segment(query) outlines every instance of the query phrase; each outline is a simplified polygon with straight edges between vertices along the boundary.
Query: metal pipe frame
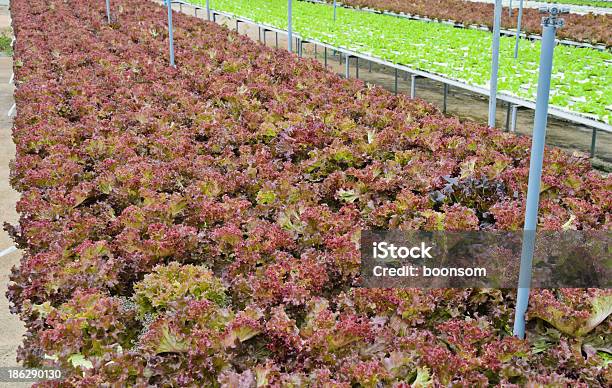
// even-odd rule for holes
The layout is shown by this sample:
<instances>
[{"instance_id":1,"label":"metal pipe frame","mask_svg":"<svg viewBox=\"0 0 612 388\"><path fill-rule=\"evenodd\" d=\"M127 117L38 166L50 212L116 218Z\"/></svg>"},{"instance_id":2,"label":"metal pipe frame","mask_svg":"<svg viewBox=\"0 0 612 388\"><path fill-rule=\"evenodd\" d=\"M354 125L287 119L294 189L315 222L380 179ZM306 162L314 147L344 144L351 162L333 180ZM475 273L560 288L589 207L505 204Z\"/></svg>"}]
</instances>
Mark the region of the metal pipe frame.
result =
<instances>
[{"instance_id":1,"label":"metal pipe frame","mask_svg":"<svg viewBox=\"0 0 612 388\"><path fill-rule=\"evenodd\" d=\"M445 83L443 85L443 113L446 114L447 112L448 95L449 89L449 85Z\"/></svg>"},{"instance_id":2,"label":"metal pipe frame","mask_svg":"<svg viewBox=\"0 0 612 388\"><path fill-rule=\"evenodd\" d=\"M106 8L107 20L108 24L111 24L110 6L110 0L106 0Z\"/></svg>"},{"instance_id":3,"label":"metal pipe frame","mask_svg":"<svg viewBox=\"0 0 612 388\"><path fill-rule=\"evenodd\" d=\"M394 81L394 92L396 96L398 93L398 69L396 68L394 68L394 76L395 74Z\"/></svg>"},{"instance_id":4,"label":"metal pipe frame","mask_svg":"<svg viewBox=\"0 0 612 388\"><path fill-rule=\"evenodd\" d=\"M336 21L337 15L337 4L336 0L334 0L333 3L333 20Z\"/></svg>"},{"instance_id":5,"label":"metal pipe frame","mask_svg":"<svg viewBox=\"0 0 612 388\"><path fill-rule=\"evenodd\" d=\"M531 281L532 265L535 243L535 233L537 229L542 170L544 155L550 88L556 29L563 25L563 21L556 18L557 13L551 13L549 17L543 19L543 43L540 55L540 67L538 79L538 85L532 142L524 227L517 299L513 329L513 334L520 339L525 337L526 312L527 312Z\"/></svg>"},{"instance_id":6,"label":"metal pipe frame","mask_svg":"<svg viewBox=\"0 0 612 388\"><path fill-rule=\"evenodd\" d=\"M516 38L514 52L514 58L516 59L518 58L518 54L520 38L522 25L523 7L523 0L520 0L518 14L517 25Z\"/></svg>"},{"instance_id":7,"label":"metal pipe frame","mask_svg":"<svg viewBox=\"0 0 612 388\"><path fill-rule=\"evenodd\" d=\"M173 34L172 10L172 1L168 0L167 3L168 26L169 36L169 44L170 66L175 67L176 67L175 62L175 54Z\"/></svg>"},{"instance_id":8,"label":"metal pipe frame","mask_svg":"<svg viewBox=\"0 0 612 388\"><path fill-rule=\"evenodd\" d=\"M345 76L347 79L350 78L350 55L346 55L345 58L346 58L345 65Z\"/></svg>"},{"instance_id":9,"label":"metal pipe frame","mask_svg":"<svg viewBox=\"0 0 612 388\"><path fill-rule=\"evenodd\" d=\"M517 124L517 120L518 106L513 104L511 106L511 112L510 129L509 127L510 132L516 132Z\"/></svg>"},{"instance_id":10,"label":"metal pipe frame","mask_svg":"<svg viewBox=\"0 0 612 388\"><path fill-rule=\"evenodd\" d=\"M595 128L593 128L592 133L591 143L590 156L592 158L594 158L596 154L596 149L597 133L597 129Z\"/></svg>"},{"instance_id":11,"label":"metal pipe frame","mask_svg":"<svg viewBox=\"0 0 612 388\"><path fill-rule=\"evenodd\" d=\"M500 32L502 11L503 9L502 4L502 0L495 0L494 23L492 38L492 59L491 66L490 89L489 103L488 120L488 127L495 127L496 119L497 91L499 61L500 39Z\"/></svg>"},{"instance_id":12,"label":"metal pipe frame","mask_svg":"<svg viewBox=\"0 0 612 388\"><path fill-rule=\"evenodd\" d=\"M327 47L324 47L324 66L326 69L328 65L327 54Z\"/></svg>"},{"instance_id":13,"label":"metal pipe frame","mask_svg":"<svg viewBox=\"0 0 612 388\"><path fill-rule=\"evenodd\" d=\"M292 43L293 39L292 18L292 0L288 0L288 39L287 37L288 45L288 50L289 52L293 52L293 46L292 48L293 42Z\"/></svg>"},{"instance_id":14,"label":"metal pipe frame","mask_svg":"<svg viewBox=\"0 0 612 388\"><path fill-rule=\"evenodd\" d=\"M511 114L512 114L511 110L512 104L508 103L506 103L506 115L505 126L505 130L508 131L510 130L511 120Z\"/></svg>"}]
</instances>

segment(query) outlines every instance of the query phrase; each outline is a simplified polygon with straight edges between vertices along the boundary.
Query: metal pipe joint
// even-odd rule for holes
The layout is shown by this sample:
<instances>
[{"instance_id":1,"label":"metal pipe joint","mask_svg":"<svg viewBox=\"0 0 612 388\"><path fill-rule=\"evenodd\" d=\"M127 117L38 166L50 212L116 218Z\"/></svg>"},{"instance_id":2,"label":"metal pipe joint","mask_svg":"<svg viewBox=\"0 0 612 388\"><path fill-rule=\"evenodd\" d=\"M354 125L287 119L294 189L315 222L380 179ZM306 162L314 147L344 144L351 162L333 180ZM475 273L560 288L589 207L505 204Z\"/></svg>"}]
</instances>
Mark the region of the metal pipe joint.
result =
<instances>
[{"instance_id":1,"label":"metal pipe joint","mask_svg":"<svg viewBox=\"0 0 612 388\"><path fill-rule=\"evenodd\" d=\"M543 17L541 24L544 28L549 26L557 29L563 27L565 23L564 19L557 18L560 14L569 14L571 9L564 7L550 6L552 7L543 7L539 8L539 13L548 13L548 16Z\"/></svg>"}]
</instances>

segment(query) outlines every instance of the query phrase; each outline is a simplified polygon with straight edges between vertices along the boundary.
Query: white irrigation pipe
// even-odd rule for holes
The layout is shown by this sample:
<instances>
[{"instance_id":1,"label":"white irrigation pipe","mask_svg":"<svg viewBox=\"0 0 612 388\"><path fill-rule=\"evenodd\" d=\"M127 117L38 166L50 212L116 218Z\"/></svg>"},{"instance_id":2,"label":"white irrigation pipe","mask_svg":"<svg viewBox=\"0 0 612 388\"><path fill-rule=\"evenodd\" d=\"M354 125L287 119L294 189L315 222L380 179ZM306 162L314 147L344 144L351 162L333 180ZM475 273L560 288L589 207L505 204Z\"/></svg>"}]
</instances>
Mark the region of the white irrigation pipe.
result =
<instances>
[{"instance_id":1,"label":"white irrigation pipe","mask_svg":"<svg viewBox=\"0 0 612 388\"><path fill-rule=\"evenodd\" d=\"M2 251L0 251L0 257L3 257L8 255L18 250L17 249L15 246L10 246L12 247L7 248Z\"/></svg>"},{"instance_id":2,"label":"white irrigation pipe","mask_svg":"<svg viewBox=\"0 0 612 388\"><path fill-rule=\"evenodd\" d=\"M13 104L9 110L7 114L7 117L11 117L14 112L15 112L16 108L16 104Z\"/></svg>"}]
</instances>

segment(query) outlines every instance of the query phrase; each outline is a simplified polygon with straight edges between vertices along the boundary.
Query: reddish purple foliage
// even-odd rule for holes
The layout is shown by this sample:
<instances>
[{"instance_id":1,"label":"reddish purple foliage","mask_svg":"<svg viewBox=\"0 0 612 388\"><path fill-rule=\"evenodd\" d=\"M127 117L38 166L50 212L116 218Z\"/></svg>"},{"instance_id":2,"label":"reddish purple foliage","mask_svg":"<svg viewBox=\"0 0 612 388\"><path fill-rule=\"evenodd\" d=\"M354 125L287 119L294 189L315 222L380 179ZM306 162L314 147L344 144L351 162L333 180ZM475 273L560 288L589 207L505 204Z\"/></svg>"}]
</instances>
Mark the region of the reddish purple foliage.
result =
<instances>
[{"instance_id":1,"label":"reddish purple foliage","mask_svg":"<svg viewBox=\"0 0 612 388\"><path fill-rule=\"evenodd\" d=\"M103 2L14 0L12 10L16 36L15 61L17 114L13 133L18 152L10 179L21 193L19 227L10 228L24 254L20 267L13 270L8 296L29 329L19 357L26 366L59 365L67 369L65 385L250 386L363 386L421 384L466 385L525 384L610 385L610 376L596 339L609 332L609 319L592 328L590 316L601 309L594 303L611 294L601 289L535 293L531 310L534 342L518 341L509 335L515 293L501 290L367 290L353 287L361 263L356 243L360 228L447 229L520 229L527 180L529 139L443 116L431 105L328 73L319 64L262 46L214 24L175 14L175 32L178 68L168 67L165 10L145 0L113 1L113 24L106 25ZM612 224L610 190L612 181L591 170L587 160L551 148L546 151L541 229L555 229L574 215L572 226L578 229L609 229ZM572 325L556 318L560 310Z\"/></svg>"}]
</instances>

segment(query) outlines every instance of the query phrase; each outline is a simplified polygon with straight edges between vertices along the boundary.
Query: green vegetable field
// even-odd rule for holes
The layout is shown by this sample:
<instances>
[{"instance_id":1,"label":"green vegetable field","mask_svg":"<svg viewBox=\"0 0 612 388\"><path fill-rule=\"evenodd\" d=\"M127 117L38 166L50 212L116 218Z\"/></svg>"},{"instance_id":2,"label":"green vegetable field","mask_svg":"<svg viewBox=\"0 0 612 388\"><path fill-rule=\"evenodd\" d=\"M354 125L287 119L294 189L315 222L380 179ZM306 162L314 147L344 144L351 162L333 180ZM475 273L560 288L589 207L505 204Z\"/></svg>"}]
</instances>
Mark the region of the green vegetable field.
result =
<instances>
[{"instance_id":1,"label":"green vegetable field","mask_svg":"<svg viewBox=\"0 0 612 388\"><path fill-rule=\"evenodd\" d=\"M612 8L612 2L608 1L594 0L543 0L543 2L562 4L574 5L589 6L604 8Z\"/></svg>"},{"instance_id":2,"label":"green vegetable field","mask_svg":"<svg viewBox=\"0 0 612 388\"><path fill-rule=\"evenodd\" d=\"M302 2L293 2L293 24L294 32L306 38L357 51L417 69L441 75L477 86L487 87L490 78L491 32L461 29L441 24L416 21L342 8L337 9L337 22L333 21L332 7ZM612 89L612 53L583 48L557 46L555 53L550 102L557 107L583 114L607 123L611 123ZM501 37L499 91L535 101L540 47L540 42L522 41L518 60L513 59L514 37ZM211 8L249 18L255 21L280 28L287 29L287 0L211 0ZM199 5L204 0L191 0Z\"/></svg>"}]
</instances>

